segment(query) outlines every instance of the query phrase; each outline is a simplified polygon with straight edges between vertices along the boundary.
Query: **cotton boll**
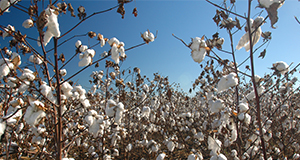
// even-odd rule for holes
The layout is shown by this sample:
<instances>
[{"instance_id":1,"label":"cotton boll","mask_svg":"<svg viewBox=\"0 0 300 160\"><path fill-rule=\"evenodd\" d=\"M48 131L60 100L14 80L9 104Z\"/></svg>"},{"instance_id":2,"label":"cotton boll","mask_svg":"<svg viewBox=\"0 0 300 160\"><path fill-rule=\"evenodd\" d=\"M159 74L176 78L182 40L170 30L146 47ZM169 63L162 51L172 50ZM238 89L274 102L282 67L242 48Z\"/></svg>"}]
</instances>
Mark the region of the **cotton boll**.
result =
<instances>
[{"instance_id":1,"label":"cotton boll","mask_svg":"<svg viewBox=\"0 0 300 160\"><path fill-rule=\"evenodd\" d=\"M90 127L94 122L95 118L95 117L91 115L87 115L85 118L85 120Z\"/></svg>"},{"instance_id":2,"label":"cotton boll","mask_svg":"<svg viewBox=\"0 0 300 160\"><path fill-rule=\"evenodd\" d=\"M0 141L1 139L1 138L5 131L6 127L6 122L5 121L3 122L1 118L0 123Z\"/></svg>"},{"instance_id":3,"label":"cotton boll","mask_svg":"<svg viewBox=\"0 0 300 160\"><path fill-rule=\"evenodd\" d=\"M9 32L14 32L15 30L14 26L8 25L5 29L4 27L4 31L5 31L2 36L3 38L4 40L5 38L6 37L10 35ZM0 3L3 1L1 0L0 2ZM3 0L5 1L7 0ZM1 8L1 4L0 5Z\"/></svg>"},{"instance_id":4,"label":"cotton boll","mask_svg":"<svg viewBox=\"0 0 300 160\"><path fill-rule=\"evenodd\" d=\"M100 39L100 44L102 48L105 44L105 40L104 39Z\"/></svg>"},{"instance_id":5,"label":"cotton boll","mask_svg":"<svg viewBox=\"0 0 300 160\"><path fill-rule=\"evenodd\" d=\"M142 109L141 117L145 117L149 118L151 111L150 107L146 106L145 105Z\"/></svg>"},{"instance_id":6,"label":"cotton boll","mask_svg":"<svg viewBox=\"0 0 300 160\"><path fill-rule=\"evenodd\" d=\"M199 141L204 141L204 134L202 132L198 132L198 133L194 135L194 139L195 138Z\"/></svg>"},{"instance_id":7,"label":"cotton boll","mask_svg":"<svg viewBox=\"0 0 300 160\"><path fill-rule=\"evenodd\" d=\"M166 153L162 152L164 153L160 153L156 159L157 160L164 160L165 156L166 158Z\"/></svg>"},{"instance_id":8,"label":"cotton boll","mask_svg":"<svg viewBox=\"0 0 300 160\"><path fill-rule=\"evenodd\" d=\"M25 68L23 71L23 73L20 77L21 80L25 80L32 81L35 79L35 75L33 74L34 72L29 69Z\"/></svg>"},{"instance_id":9,"label":"cotton boll","mask_svg":"<svg viewBox=\"0 0 300 160\"><path fill-rule=\"evenodd\" d=\"M250 23L250 29L251 33L255 30L256 30L252 35L252 46L254 46L259 40L262 32L261 27L259 27L253 24L260 24L259 21L263 20L263 18L259 16L253 21L251 18ZM247 31L241 38L239 41L237 46L236 47L237 50L242 49L240 48L245 47L246 51L248 52L250 49L250 45L249 41L250 41L249 35L249 31ZM258 27L257 29L255 28Z\"/></svg>"},{"instance_id":10,"label":"cotton boll","mask_svg":"<svg viewBox=\"0 0 300 160\"><path fill-rule=\"evenodd\" d=\"M238 83L238 78L236 74L237 73L233 73L233 72L229 74L222 77L218 83L218 91L219 93L231 87L233 87L237 85Z\"/></svg>"},{"instance_id":11,"label":"cotton boll","mask_svg":"<svg viewBox=\"0 0 300 160\"><path fill-rule=\"evenodd\" d=\"M220 140L212 138L210 135L208 138L208 149L213 151L211 152L216 155L219 153L222 145L222 142Z\"/></svg>"},{"instance_id":12,"label":"cotton boll","mask_svg":"<svg viewBox=\"0 0 300 160\"><path fill-rule=\"evenodd\" d=\"M81 51L79 52L85 52L88 48L88 46L86 45L81 45L79 50Z\"/></svg>"},{"instance_id":13,"label":"cotton boll","mask_svg":"<svg viewBox=\"0 0 300 160\"><path fill-rule=\"evenodd\" d=\"M111 58L116 62L114 63L119 64L119 54L118 49L116 44L114 44L111 49Z\"/></svg>"},{"instance_id":14,"label":"cotton boll","mask_svg":"<svg viewBox=\"0 0 300 160\"><path fill-rule=\"evenodd\" d=\"M117 106L115 118L115 122L118 124L122 123L121 122L121 120L123 116L124 107L123 103L119 102Z\"/></svg>"},{"instance_id":15,"label":"cotton boll","mask_svg":"<svg viewBox=\"0 0 300 160\"><path fill-rule=\"evenodd\" d=\"M245 113L244 116L244 120L245 124L249 125L251 121L251 116L247 113Z\"/></svg>"},{"instance_id":16,"label":"cotton boll","mask_svg":"<svg viewBox=\"0 0 300 160\"><path fill-rule=\"evenodd\" d=\"M125 150L126 152L130 152L132 150L133 146L130 142L126 147Z\"/></svg>"},{"instance_id":17,"label":"cotton boll","mask_svg":"<svg viewBox=\"0 0 300 160\"><path fill-rule=\"evenodd\" d=\"M218 113L223 109L225 108L223 104L223 101L219 99L218 99L214 102L209 102L209 107L210 111L212 114L217 113Z\"/></svg>"},{"instance_id":18,"label":"cotton boll","mask_svg":"<svg viewBox=\"0 0 300 160\"><path fill-rule=\"evenodd\" d=\"M242 121L243 121L245 117L245 113L241 113L238 115L238 119Z\"/></svg>"},{"instance_id":19,"label":"cotton boll","mask_svg":"<svg viewBox=\"0 0 300 160\"><path fill-rule=\"evenodd\" d=\"M47 31L49 31L54 35L52 36L58 37L60 36L60 32L59 27L58 18L57 20L58 15L56 15L55 10L48 8L45 11L45 13L49 16L48 19L48 23L46 24L47 28Z\"/></svg>"},{"instance_id":20,"label":"cotton boll","mask_svg":"<svg viewBox=\"0 0 300 160\"><path fill-rule=\"evenodd\" d=\"M173 141L169 141L167 145L168 150L171 152L173 152L175 148L175 143Z\"/></svg>"},{"instance_id":21,"label":"cotton boll","mask_svg":"<svg viewBox=\"0 0 300 160\"><path fill-rule=\"evenodd\" d=\"M107 105L105 111L106 115L110 117L113 117L115 113L115 107L117 106L116 102L110 99L110 100L107 101Z\"/></svg>"},{"instance_id":22,"label":"cotton boll","mask_svg":"<svg viewBox=\"0 0 300 160\"><path fill-rule=\"evenodd\" d=\"M23 27L25 28L29 28L33 27L34 23L33 23L32 19L26 19L22 24Z\"/></svg>"},{"instance_id":23,"label":"cotton boll","mask_svg":"<svg viewBox=\"0 0 300 160\"><path fill-rule=\"evenodd\" d=\"M206 50L202 48L201 47L200 51L192 51L191 54L192 57L195 62L200 63L203 61L206 55Z\"/></svg>"},{"instance_id":24,"label":"cotton boll","mask_svg":"<svg viewBox=\"0 0 300 160\"><path fill-rule=\"evenodd\" d=\"M120 49L119 47L118 52L120 52L120 56L123 57L125 57L126 56L124 46L120 46Z\"/></svg>"},{"instance_id":25,"label":"cotton boll","mask_svg":"<svg viewBox=\"0 0 300 160\"><path fill-rule=\"evenodd\" d=\"M80 40L77 40L75 44L76 49L77 48L81 47L82 43Z\"/></svg>"},{"instance_id":26,"label":"cotton boll","mask_svg":"<svg viewBox=\"0 0 300 160\"><path fill-rule=\"evenodd\" d=\"M32 126L37 124L42 118L46 116L45 112L41 110L37 110L36 112L36 109L30 106L29 106L26 111L25 115L24 116L25 121L30 125L32 125Z\"/></svg>"},{"instance_id":27,"label":"cotton boll","mask_svg":"<svg viewBox=\"0 0 300 160\"><path fill-rule=\"evenodd\" d=\"M92 61L92 57L88 56L89 57L84 57L78 62L78 66L80 67L84 67L90 65Z\"/></svg>"},{"instance_id":28,"label":"cotton boll","mask_svg":"<svg viewBox=\"0 0 300 160\"><path fill-rule=\"evenodd\" d=\"M289 71L289 66L286 62L280 61L278 62L277 62L273 64L272 64L275 69L276 67L277 72L278 71L283 75Z\"/></svg>"},{"instance_id":29,"label":"cotton boll","mask_svg":"<svg viewBox=\"0 0 300 160\"><path fill-rule=\"evenodd\" d=\"M199 160L198 156L193 153L192 153L188 156L187 160Z\"/></svg>"},{"instance_id":30,"label":"cotton boll","mask_svg":"<svg viewBox=\"0 0 300 160\"><path fill-rule=\"evenodd\" d=\"M108 43L111 47L114 43L117 47L120 43L119 40L116 38L115 37L111 38L108 42Z\"/></svg>"},{"instance_id":31,"label":"cotton boll","mask_svg":"<svg viewBox=\"0 0 300 160\"><path fill-rule=\"evenodd\" d=\"M218 160L227 160L226 156L225 155L221 153L221 154L218 155Z\"/></svg>"},{"instance_id":32,"label":"cotton boll","mask_svg":"<svg viewBox=\"0 0 300 160\"><path fill-rule=\"evenodd\" d=\"M88 49L84 51L84 55L85 57L89 56L94 57L95 55L95 50L91 49Z\"/></svg>"},{"instance_id":33,"label":"cotton boll","mask_svg":"<svg viewBox=\"0 0 300 160\"><path fill-rule=\"evenodd\" d=\"M237 106L239 107L239 111L242 112L246 112L249 108L247 103L241 103Z\"/></svg>"},{"instance_id":34,"label":"cotton boll","mask_svg":"<svg viewBox=\"0 0 300 160\"><path fill-rule=\"evenodd\" d=\"M66 76L67 72L67 70L65 69L61 69L59 72L61 76Z\"/></svg>"},{"instance_id":35,"label":"cotton boll","mask_svg":"<svg viewBox=\"0 0 300 160\"><path fill-rule=\"evenodd\" d=\"M44 61L40 60L42 59L38 57L33 54L33 56L32 54L29 58L30 63L31 62L39 65L40 64Z\"/></svg>"},{"instance_id":36,"label":"cotton boll","mask_svg":"<svg viewBox=\"0 0 300 160\"><path fill-rule=\"evenodd\" d=\"M10 69L15 67L14 66L11 62L8 61L8 63L7 61L8 65L4 64L0 66L0 78L2 78L6 76L10 73Z\"/></svg>"},{"instance_id":37,"label":"cotton boll","mask_svg":"<svg viewBox=\"0 0 300 160\"><path fill-rule=\"evenodd\" d=\"M192 39L192 43L190 47L191 50L198 51L200 46L201 40L201 38L197 37L196 37Z\"/></svg>"}]
</instances>

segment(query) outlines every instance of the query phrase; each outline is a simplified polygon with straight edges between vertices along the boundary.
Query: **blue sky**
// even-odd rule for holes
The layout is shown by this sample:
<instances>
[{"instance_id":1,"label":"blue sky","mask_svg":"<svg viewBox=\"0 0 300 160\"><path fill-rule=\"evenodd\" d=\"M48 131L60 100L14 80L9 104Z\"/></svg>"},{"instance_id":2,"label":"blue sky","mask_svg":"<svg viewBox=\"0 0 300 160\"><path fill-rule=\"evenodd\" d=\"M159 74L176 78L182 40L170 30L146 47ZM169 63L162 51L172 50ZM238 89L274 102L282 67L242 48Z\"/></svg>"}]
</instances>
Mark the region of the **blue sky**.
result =
<instances>
[{"instance_id":1,"label":"blue sky","mask_svg":"<svg viewBox=\"0 0 300 160\"><path fill-rule=\"evenodd\" d=\"M124 42L126 48L130 47L143 42L139 34L149 29L153 33L158 32L158 36L156 40L151 43L127 52L127 60L122 64L121 69L139 67L141 70L141 74L152 78L153 73L158 72L162 75L169 77L170 82L180 83L182 89L187 92L192 85L192 83L199 75L202 71L198 63L194 62L190 55L190 49L186 47L179 41L172 36L172 33L181 38L187 43L191 42L189 38L207 36L209 39L214 33L219 32L219 36L224 38L225 42L223 46L223 50L230 50L229 38L226 30L218 28L212 19L214 17L216 8L203 0L179 0L175 1L165 0L137 0L124 6L126 12L124 20L115 10L103 14L97 15L87 20L81 25L69 34L60 40L59 42L74 35L79 35L92 31L103 34L107 38L115 37ZM295 66L300 60L299 48L300 26L295 20L294 16L300 17L300 3L296 0L286 0L285 4L279 9L279 22L275 25L278 29L272 29L269 20L262 27L262 31L272 31L272 39L268 46L262 47L255 55L255 73L262 76L266 73L271 72L270 68L275 61L284 61L289 64L293 62ZM11 13L6 13L0 17L0 24L4 26L8 24L14 25L17 29L35 39L38 34L36 28L24 29L21 24L29 16L14 8L10 8ZM88 15L117 5L117 0L98 1L94 0L92 1L69 1L73 4L74 9L81 5L85 7ZM97 42L95 38L91 39L87 37L77 37L57 49L59 53L64 53L67 58L72 56L75 52L75 43L79 38L83 44L92 45ZM59 16L60 32L64 33L79 21L78 17L73 18L68 11L66 15L62 14ZM73 81L79 80L79 83L88 88L90 87L88 80L92 71L103 69L106 62L102 61L99 68L92 67L74 78ZM238 13L242 15L247 14L247 0L238 0L234 9ZM76 57L73 62L66 66L68 73L67 77L81 68L77 65L80 58ZM241 62L249 55L243 48L236 52L237 62ZM96 53L95 59L100 58L100 54L104 51L108 51L110 47L108 45L102 48L99 46L95 47ZM253 1L252 10L251 12L253 16L263 10L255 7L258 1ZM234 35L234 47L240 38L244 33L244 29ZM262 59L257 58L259 54L265 47L267 50L266 58ZM231 55L215 50L221 57L231 59ZM134 7L137 7L138 12L138 16L134 17L131 13ZM51 49L53 45L53 40L46 46L46 50ZM18 3L24 5L29 4L29 1L23 1ZM0 40L1 48L6 44L4 40ZM222 0L215 0L214 3L221 4ZM256 45L256 47L262 44L262 38ZM53 58L53 51L47 54ZM261 16L266 17L265 10ZM244 65L239 69L245 71ZM210 59L206 57L203 63ZM23 60L23 66L26 63L24 59ZM240 19L241 23L246 22ZM236 18L232 14L231 18ZM30 41L36 46L34 41Z\"/></svg>"}]
</instances>

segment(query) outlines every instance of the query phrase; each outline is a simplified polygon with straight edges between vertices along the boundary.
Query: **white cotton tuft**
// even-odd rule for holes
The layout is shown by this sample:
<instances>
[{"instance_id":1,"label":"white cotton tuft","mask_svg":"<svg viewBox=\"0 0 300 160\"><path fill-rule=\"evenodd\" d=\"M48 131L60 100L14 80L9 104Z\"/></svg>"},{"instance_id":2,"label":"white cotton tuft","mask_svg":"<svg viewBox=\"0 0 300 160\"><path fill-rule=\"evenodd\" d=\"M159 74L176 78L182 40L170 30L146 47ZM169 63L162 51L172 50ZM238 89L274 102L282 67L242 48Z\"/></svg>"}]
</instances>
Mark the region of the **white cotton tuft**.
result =
<instances>
[{"instance_id":1,"label":"white cotton tuft","mask_svg":"<svg viewBox=\"0 0 300 160\"><path fill-rule=\"evenodd\" d=\"M33 23L32 19L26 19L22 24L23 27L25 28L29 28L33 27L34 23Z\"/></svg>"},{"instance_id":2,"label":"white cotton tuft","mask_svg":"<svg viewBox=\"0 0 300 160\"><path fill-rule=\"evenodd\" d=\"M79 49L81 53L82 52L85 52L88 48L88 46L86 45L81 45Z\"/></svg>"},{"instance_id":3,"label":"white cotton tuft","mask_svg":"<svg viewBox=\"0 0 300 160\"><path fill-rule=\"evenodd\" d=\"M200 63L203 61L206 55L206 46L207 48L206 42L198 37L195 37L192 41L192 43L190 47L191 51L191 55L194 61Z\"/></svg>"},{"instance_id":4,"label":"white cotton tuft","mask_svg":"<svg viewBox=\"0 0 300 160\"><path fill-rule=\"evenodd\" d=\"M79 61L78 66L81 67L82 67L90 65L92 61L92 57L88 56L86 58L85 56Z\"/></svg>"},{"instance_id":5,"label":"white cotton tuft","mask_svg":"<svg viewBox=\"0 0 300 160\"><path fill-rule=\"evenodd\" d=\"M119 64L119 54L118 49L116 44L113 44L112 48L111 49L111 58L116 62L114 63Z\"/></svg>"},{"instance_id":6,"label":"white cotton tuft","mask_svg":"<svg viewBox=\"0 0 300 160\"><path fill-rule=\"evenodd\" d=\"M31 62L39 65L40 64L43 62L41 58L40 57L33 54L33 56L32 54L29 58L30 63Z\"/></svg>"},{"instance_id":7,"label":"white cotton tuft","mask_svg":"<svg viewBox=\"0 0 300 160\"><path fill-rule=\"evenodd\" d=\"M108 41L108 44L111 46L113 46L114 43L117 47L120 43L120 41L116 38L114 37L112 38Z\"/></svg>"},{"instance_id":8,"label":"white cotton tuft","mask_svg":"<svg viewBox=\"0 0 300 160\"><path fill-rule=\"evenodd\" d=\"M280 61L278 62L277 62L273 64L272 63L273 67L274 67L283 75L289 71L289 66L286 62Z\"/></svg>"},{"instance_id":9,"label":"white cotton tuft","mask_svg":"<svg viewBox=\"0 0 300 160\"><path fill-rule=\"evenodd\" d=\"M258 0L258 1L260 5L261 6L265 8L269 8L273 3L279 3L282 4L278 7L282 7L280 6L284 3L281 3L285 1L281 0Z\"/></svg>"},{"instance_id":10,"label":"white cotton tuft","mask_svg":"<svg viewBox=\"0 0 300 160\"><path fill-rule=\"evenodd\" d=\"M249 109L248 104L249 103L241 103L237 106L239 107L239 111L241 112L245 112Z\"/></svg>"},{"instance_id":11,"label":"white cotton tuft","mask_svg":"<svg viewBox=\"0 0 300 160\"><path fill-rule=\"evenodd\" d=\"M209 103L209 107L210 111L212 114L217 113L218 113L223 109L225 108L223 104L223 101L219 99L215 100L217 101L210 101Z\"/></svg>"},{"instance_id":12,"label":"white cotton tuft","mask_svg":"<svg viewBox=\"0 0 300 160\"><path fill-rule=\"evenodd\" d=\"M67 72L67 70L65 69L61 69L59 72L61 76L66 76Z\"/></svg>"},{"instance_id":13,"label":"white cotton tuft","mask_svg":"<svg viewBox=\"0 0 300 160\"><path fill-rule=\"evenodd\" d=\"M222 145L222 142L220 140L212 138L210 135L208 138L208 149L213 151L211 152L214 153L216 155L219 153Z\"/></svg>"},{"instance_id":14,"label":"white cotton tuft","mask_svg":"<svg viewBox=\"0 0 300 160\"><path fill-rule=\"evenodd\" d=\"M82 45L82 42L79 40L77 40L75 44L75 47L78 48Z\"/></svg>"},{"instance_id":15,"label":"white cotton tuft","mask_svg":"<svg viewBox=\"0 0 300 160\"><path fill-rule=\"evenodd\" d=\"M9 33L7 32L11 31L14 32L15 30L14 26L9 25L5 28L4 29L5 33L4 31L2 36L4 40L5 38L5 37L9 36ZM1 3L2 1L3 0L0 1ZM1 6L0 5L0 7L1 7Z\"/></svg>"},{"instance_id":16,"label":"white cotton tuft","mask_svg":"<svg viewBox=\"0 0 300 160\"><path fill-rule=\"evenodd\" d=\"M164 160L165 156L166 158L166 153L162 152L164 153L160 153L157 157L156 160Z\"/></svg>"},{"instance_id":17,"label":"white cotton tuft","mask_svg":"<svg viewBox=\"0 0 300 160\"><path fill-rule=\"evenodd\" d=\"M6 128L6 122L4 121L3 123L2 120L0 120L0 139L1 141L1 137L4 133Z\"/></svg>"},{"instance_id":18,"label":"white cotton tuft","mask_svg":"<svg viewBox=\"0 0 300 160\"><path fill-rule=\"evenodd\" d=\"M228 89L228 88L236 86L238 83L238 78L236 74L237 73L233 73L233 72L229 74L222 77L218 83L218 91L219 93L223 91Z\"/></svg>"},{"instance_id":19,"label":"white cotton tuft","mask_svg":"<svg viewBox=\"0 0 300 160\"><path fill-rule=\"evenodd\" d=\"M260 25L260 23L258 23L264 19L260 16L258 16L255 20L251 19L250 22L250 28L251 34L254 30L255 31L252 35L252 46L253 46L257 43L258 43L259 40L262 33L261 27L259 26L259 28L258 25ZM245 50L248 52L250 49L250 45L249 41L250 41L249 35L249 31L247 31L241 38L239 41L237 46L236 47L237 50L242 49L240 48L245 47ZM256 27L258 27L257 30Z\"/></svg>"},{"instance_id":20,"label":"white cotton tuft","mask_svg":"<svg viewBox=\"0 0 300 160\"><path fill-rule=\"evenodd\" d=\"M175 148L175 143L173 141L169 141L167 145L168 150L171 152L173 152Z\"/></svg>"}]
</instances>

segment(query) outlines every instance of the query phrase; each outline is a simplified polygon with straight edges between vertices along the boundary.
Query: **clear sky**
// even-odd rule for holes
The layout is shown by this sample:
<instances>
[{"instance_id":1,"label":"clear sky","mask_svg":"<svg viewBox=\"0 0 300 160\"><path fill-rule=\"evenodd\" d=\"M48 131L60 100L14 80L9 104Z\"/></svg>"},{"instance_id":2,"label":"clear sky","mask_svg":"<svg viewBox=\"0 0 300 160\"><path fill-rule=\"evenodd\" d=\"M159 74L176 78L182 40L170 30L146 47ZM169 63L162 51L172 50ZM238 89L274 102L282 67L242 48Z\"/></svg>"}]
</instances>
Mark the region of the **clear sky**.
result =
<instances>
[{"instance_id":1,"label":"clear sky","mask_svg":"<svg viewBox=\"0 0 300 160\"><path fill-rule=\"evenodd\" d=\"M124 20L115 10L102 14L97 15L85 21L81 25L59 41L60 42L74 35L84 34L90 31L103 34L107 38L115 37L124 42L126 48L142 43L143 41L139 34L148 29L155 34L158 30L158 36L156 40L151 43L127 52L127 60L121 65L121 69L139 67L141 70L141 74L152 78L153 73L158 72L162 75L169 77L170 82L180 83L183 90L187 92L192 87L192 83L199 75L202 71L198 63L194 62L190 55L190 49L186 47L178 40L173 37L172 33L181 38L187 43L196 36L201 37L204 35L209 38L215 33L220 32L219 36L224 38L225 42L223 46L223 50L230 50L229 38L226 30L220 29L212 20L215 14L216 8L210 4L203 0L179 0L175 1L167 0L137 0L125 5L126 14ZM300 26L293 17L296 16L300 17L300 3L296 0L286 0L285 4L278 10L279 20L276 25L278 29L272 29L269 20L262 27L262 31L272 31L272 39L268 45L261 48L255 55L255 68L256 74L262 76L266 73L271 72L272 63L279 61L284 61L289 64L293 62L295 66L300 60L299 48ZM36 38L38 34L36 28L26 29L22 27L22 22L30 16L24 14L15 8L10 8L11 13L6 13L0 17L0 25L6 26L9 24L15 25L16 29L31 37ZM90 1L65 1L71 2L75 10L81 5L85 7L88 15L94 12L104 10L117 5L117 0L92 0ZM87 37L76 37L57 49L59 53L64 53L67 59L75 53L75 43L79 38L83 44L92 45L97 42L95 38L91 39ZM66 15L60 14L58 19L60 26L60 30L62 34L79 21L79 17L73 18L68 11ZM73 81L79 80L79 83L89 88L88 80L91 79L89 76L93 70L97 70L104 69L105 61L102 61L99 68L92 67L74 78ZM247 14L247 0L237 0L234 11L242 15ZM68 71L68 76L80 69L78 66L79 59L77 56L74 61L65 67ZM249 55L244 48L236 52L237 62L241 63ZM108 45L102 48L99 46L95 47L96 53L95 60L100 58L100 54L104 51L108 51L110 47ZM234 47L236 45L241 36L245 33L243 29L234 35ZM254 0L252 7L252 16L263 10L255 7L258 1ZM260 52L266 48L268 50L264 59L257 58ZM220 56L231 60L231 55L215 50ZM135 6L138 11L138 16L135 18L131 12ZM46 47L46 51L53 47L53 39ZM31 1L23 1L18 3L25 6ZM222 0L215 0L211 2L221 5ZM6 44L1 38L0 42L1 48ZM261 39L254 48L263 43ZM246 71L243 65L239 70ZM207 56L202 63L210 59ZM266 10L261 15L266 17ZM23 65L26 65L26 60L23 59ZM245 21L240 19L242 25ZM53 56L52 51L48 55ZM236 17L232 15L233 20ZM31 40L33 44L37 43Z\"/></svg>"}]
</instances>

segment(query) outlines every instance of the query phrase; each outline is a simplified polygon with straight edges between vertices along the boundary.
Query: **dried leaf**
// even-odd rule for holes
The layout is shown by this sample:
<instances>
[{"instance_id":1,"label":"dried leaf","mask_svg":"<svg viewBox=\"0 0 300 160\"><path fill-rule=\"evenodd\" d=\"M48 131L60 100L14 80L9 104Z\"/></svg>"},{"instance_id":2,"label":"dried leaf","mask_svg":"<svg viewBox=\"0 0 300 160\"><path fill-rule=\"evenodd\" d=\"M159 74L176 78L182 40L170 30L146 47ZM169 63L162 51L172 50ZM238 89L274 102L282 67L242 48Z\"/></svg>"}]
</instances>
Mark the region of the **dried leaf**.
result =
<instances>
[{"instance_id":1,"label":"dried leaf","mask_svg":"<svg viewBox=\"0 0 300 160\"><path fill-rule=\"evenodd\" d=\"M136 18L138 14L136 6L133 10L132 15L133 13Z\"/></svg>"},{"instance_id":2,"label":"dried leaf","mask_svg":"<svg viewBox=\"0 0 300 160\"><path fill-rule=\"evenodd\" d=\"M263 59L265 57L266 53L266 49L264 49L260 54L258 58L262 57L261 58Z\"/></svg>"},{"instance_id":3,"label":"dried leaf","mask_svg":"<svg viewBox=\"0 0 300 160\"><path fill-rule=\"evenodd\" d=\"M275 25L273 24L277 23L278 19L277 13L278 14L277 10L282 4L278 2L277 2L273 3L273 4L269 6L270 7L265 9L267 10L271 23L271 27L273 28L277 28L273 26Z\"/></svg>"}]
</instances>

